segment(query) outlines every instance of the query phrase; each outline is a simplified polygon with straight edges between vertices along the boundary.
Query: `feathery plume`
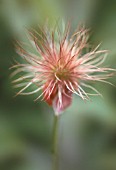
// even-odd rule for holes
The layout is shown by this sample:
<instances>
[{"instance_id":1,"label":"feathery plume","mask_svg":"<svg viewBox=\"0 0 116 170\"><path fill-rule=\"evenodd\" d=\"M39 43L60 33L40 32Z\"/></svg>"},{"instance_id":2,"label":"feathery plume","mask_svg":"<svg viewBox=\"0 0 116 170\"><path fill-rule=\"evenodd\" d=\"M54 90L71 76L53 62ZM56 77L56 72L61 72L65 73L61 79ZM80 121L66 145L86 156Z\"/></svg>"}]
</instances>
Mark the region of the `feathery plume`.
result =
<instances>
[{"instance_id":1,"label":"feathery plume","mask_svg":"<svg viewBox=\"0 0 116 170\"><path fill-rule=\"evenodd\" d=\"M103 63L105 59L107 54L107 50L98 50L99 45L94 49L84 54L84 50L88 48L88 30L83 27L77 29L74 34L70 37L70 26L69 22L62 33L58 26L51 30L45 26L43 28L39 28L39 32L33 29L29 31L30 42L31 42L36 52L37 53L32 53L27 50L23 49L23 44L19 43L18 42L16 46L17 52L22 58L24 62L20 63L18 62L11 68L15 70L12 74L12 76L18 75L19 78L13 81L16 88L21 88L17 95L29 95L37 93L41 90L41 94L35 99L37 100L42 97L42 99L54 108L56 114L60 114L63 111L71 104L73 94L80 96L84 100L88 100L90 95L94 95L87 93L84 89L84 87L88 88L94 91L95 95L101 95L94 87L88 84L89 81L93 82L97 81L112 84L106 80L106 79L113 75L113 69L104 67L100 67L102 63ZM26 91L32 84L36 85L36 89L27 93ZM20 76L20 73L23 74L23 76Z\"/></svg>"}]
</instances>

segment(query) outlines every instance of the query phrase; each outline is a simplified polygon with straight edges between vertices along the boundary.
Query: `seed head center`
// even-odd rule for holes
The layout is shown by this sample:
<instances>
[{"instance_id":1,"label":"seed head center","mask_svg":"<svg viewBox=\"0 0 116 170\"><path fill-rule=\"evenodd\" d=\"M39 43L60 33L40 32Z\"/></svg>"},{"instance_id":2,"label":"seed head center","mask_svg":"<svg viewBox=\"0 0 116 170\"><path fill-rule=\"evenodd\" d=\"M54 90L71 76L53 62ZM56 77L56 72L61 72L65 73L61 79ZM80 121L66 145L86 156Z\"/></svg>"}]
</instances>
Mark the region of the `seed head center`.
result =
<instances>
[{"instance_id":1,"label":"seed head center","mask_svg":"<svg viewBox=\"0 0 116 170\"><path fill-rule=\"evenodd\" d=\"M56 75L59 79L64 80L68 79L68 70L63 68L58 68L55 72Z\"/></svg>"}]
</instances>

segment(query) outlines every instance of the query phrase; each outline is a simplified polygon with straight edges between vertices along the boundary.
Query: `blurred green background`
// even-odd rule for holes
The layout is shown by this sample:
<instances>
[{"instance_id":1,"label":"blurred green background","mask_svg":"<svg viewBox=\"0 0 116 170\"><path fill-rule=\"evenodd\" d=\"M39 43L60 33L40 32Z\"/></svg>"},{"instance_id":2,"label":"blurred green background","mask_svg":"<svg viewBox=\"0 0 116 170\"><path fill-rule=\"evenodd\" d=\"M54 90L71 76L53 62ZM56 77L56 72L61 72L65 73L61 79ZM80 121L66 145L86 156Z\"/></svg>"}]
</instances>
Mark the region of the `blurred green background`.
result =
<instances>
[{"instance_id":1,"label":"blurred green background","mask_svg":"<svg viewBox=\"0 0 116 170\"><path fill-rule=\"evenodd\" d=\"M101 49L109 49L109 54L104 64L113 68L116 68L116 1L112 0L108 1L104 0L27 0L0 0L0 170L51 170L51 165L52 157L50 152L51 148L53 113L52 109L45 103L40 101L36 102L33 102L34 96L20 96L13 98L15 92L12 88L11 81L9 77L10 73L9 68L12 64L13 57L18 57L15 51L13 44L14 38L18 39L20 38L25 39L24 32L25 27L32 27L37 25L40 21L44 21L47 16L51 21L55 18L60 17L68 19L68 18L72 18L72 30L74 30L79 23L85 23L86 26L91 28L91 36L90 40L95 46L102 42ZM61 116L60 125L60 132L59 136L60 146L60 170L116 170L116 88L106 84L97 83L93 85L103 94L104 98L96 97L92 97L92 101L85 102L76 96L74 98L72 106ZM116 76L110 79L111 83L116 84Z\"/></svg>"}]
</instances>

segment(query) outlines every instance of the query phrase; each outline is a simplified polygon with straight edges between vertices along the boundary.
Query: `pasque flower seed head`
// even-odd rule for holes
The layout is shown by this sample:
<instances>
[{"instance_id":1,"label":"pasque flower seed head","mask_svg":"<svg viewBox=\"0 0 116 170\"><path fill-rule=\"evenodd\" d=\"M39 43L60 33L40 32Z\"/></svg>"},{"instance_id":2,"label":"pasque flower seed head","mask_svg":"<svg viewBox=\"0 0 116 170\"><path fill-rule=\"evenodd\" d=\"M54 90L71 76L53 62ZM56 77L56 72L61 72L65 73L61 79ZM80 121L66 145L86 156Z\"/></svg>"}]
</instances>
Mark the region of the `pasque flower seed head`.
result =
<instances>
[{"instance_id":1,"label":"pasque flower seed head","mask_svg":"<svg viewBox=\"0 0 116 170\"><path fill-rule=\"evenodd\" d=\"M63 111L68 107L69 107L72 101L73 94L80 96L84 100L88 100L90 94L85 91L84 87L88 88L94 91L95 95L101 95L96 89L88 84L90 81L93 82L99 81L111 84L105 80L113 74L108 72L113 71L111 68L101 67L101 65L104 61L107 54L107 50L98 50L99 45L94 49L88 52L84 52L85 49L88 49L88 30L83 27L79 27L74 33L73 35L70 35L70 26L69 22L62 33L58 26L56 26L52 30L45 26L41 28L39 28L39 32L32 30L28 31L30 39L35 48L36 53L32 53L24 49L22 44L18 42L17 48L17 52L23 59L22 63L16 63L11 69L15 69L11 76L17 75L19 78L13 81L16 87L22 89L16 94L24 95L28 95L32 94L37 93L41 90L41 95L38 96L36 100L43 96L43 100L53 107L55 111L55 113L59 115ZM36 84L36 89L32 91L26 91L32 84ZM20 76L20 73L24 75Z\"/></svg>"}]
</instances>

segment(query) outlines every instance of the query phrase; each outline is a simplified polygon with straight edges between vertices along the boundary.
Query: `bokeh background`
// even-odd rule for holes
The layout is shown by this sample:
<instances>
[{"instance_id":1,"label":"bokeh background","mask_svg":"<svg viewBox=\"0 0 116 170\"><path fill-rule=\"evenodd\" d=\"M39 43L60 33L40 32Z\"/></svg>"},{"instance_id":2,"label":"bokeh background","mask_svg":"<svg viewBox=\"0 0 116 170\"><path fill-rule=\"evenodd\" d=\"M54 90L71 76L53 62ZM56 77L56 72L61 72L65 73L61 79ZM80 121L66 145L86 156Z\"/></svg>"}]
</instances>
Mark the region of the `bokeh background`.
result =
<instances>
[{"instance_id":1,"label":"bokeh background","mask_svg":"<svg viewBox=\"0 0 116 170\"><path fill-rule=\"evenodd\" d=\"M9 68L12 64L13 57L18 57L15 51L13 43L14 38L17 39L25 39L24 30L27 28L36 26L40 21L44 21L46 17L50 18L51 23L54 18L60 17L67 19L72 17L72 30L74 30L79 23L84 23L86 26L91 28L91 36L90 40L91 44L97 45L102 41L101 49L109 49L109 54L104 64L113 68L116 68L116 1L112 0L108 1L104 0L44 0L0 0L0 170L51 170L52 160L51 152L53 115L53 110L45 103L40 101L36 102L33 102L34 96L20 96L13 98L15 91L12 87L10 77L9 79L10 72ZM59 134L60 150L59 148L60 162L60 170L116 170L116 88L106 84L97 83L93 85L103 94L104 98L96 97L92 97L92 101L85 102L76 96L74 98L72 106L61 116ZM116 84L116 76L110 79L111 83Z\"/></svg>"}]
</instances>

